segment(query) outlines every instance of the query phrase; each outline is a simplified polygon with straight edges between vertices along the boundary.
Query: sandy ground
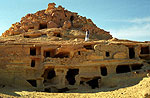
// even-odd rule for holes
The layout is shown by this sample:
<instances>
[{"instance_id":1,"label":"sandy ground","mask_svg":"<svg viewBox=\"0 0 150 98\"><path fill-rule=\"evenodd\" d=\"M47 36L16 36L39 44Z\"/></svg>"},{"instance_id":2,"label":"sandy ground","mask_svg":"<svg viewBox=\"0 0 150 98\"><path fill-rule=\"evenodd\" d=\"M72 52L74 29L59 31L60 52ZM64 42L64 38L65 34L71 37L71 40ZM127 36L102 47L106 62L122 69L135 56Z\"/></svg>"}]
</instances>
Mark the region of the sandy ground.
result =
<instances>
[{"instance_id":1,"label":"sandy ground","mask_svg":"<svg viewBox=\"0 0 150 98\"><path fill-rule=\"evenodd\" d=\"M97 90L94 90L95 93L80 93L82 92L78 93L48 93L44 92L28 91L22 91L18 89L16 89L9 87L2 87L1 85L0 92L0 98L15 98L19 97L24 98L150 98L150 78L146 77L136 85L129 87L117 89L111 91L101 92L97 92Z\"/></svg>"}]
</instances>

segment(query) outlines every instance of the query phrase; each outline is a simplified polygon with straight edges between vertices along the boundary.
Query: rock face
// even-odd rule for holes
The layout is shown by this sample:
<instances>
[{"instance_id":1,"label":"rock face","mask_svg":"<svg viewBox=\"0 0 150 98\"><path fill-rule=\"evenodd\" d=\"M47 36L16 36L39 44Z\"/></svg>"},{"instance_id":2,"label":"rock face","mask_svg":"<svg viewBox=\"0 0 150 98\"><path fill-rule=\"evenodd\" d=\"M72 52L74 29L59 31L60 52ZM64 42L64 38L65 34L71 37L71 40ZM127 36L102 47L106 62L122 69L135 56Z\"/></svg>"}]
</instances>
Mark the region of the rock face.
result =
<instances>
[{"instance_id":1,"label":"rock face","mask_svg":"<svg viewBox=\"0 0 150 98\"><path fill-rule=\"evenodd\" d=\"M16 87L31 89L50 92L62 92L75 90L90 89L97 89L106 88L121 87L135 84L144 77L149 76L150 64L150 42L139 42L124 40L115 39L110 39L112 36L107 32L96 27L91 20L80 16L75 13L70 12L59 6L56 8L54 3L50 3L47 9L38 12L34 14L29 14L22 18L21 23L13 24L11 28L4 33L3 32L3 37L0 37L0 85L10 85ZM87 29L91 32L90 41L84 41L85 33ZM103 40L97 40L102 38ZM105 39L109 39L111 40L104 40Z\"/></svg>"},{"instance_id":2,"label":"rock face","mask_svg":"<svg viewBox=\"0 0 150 98\"><path fill-rule=\"evenodd\" d=\"M14 35L23 34L30 31L30 29L37 30L45 29L50 28L63 28L64 30L69 29L77 29L83 32L83 33L87 30L89 30L90 31L91 39L111 39L112 37L109 33L97 27L91 20L92 19L87 19L84 17L80 16L76 13L74 13L64 9L62 6L55 7L55 3L50 3L49 5L48 3L48 8L46 10L42 10L37 12L33 14L28 14L24 17L21 18L21 21L11 25L13 26L9 28L10 29L6 31L1 35L4 36L10 36Z\"/></svg>"}]
</instances>

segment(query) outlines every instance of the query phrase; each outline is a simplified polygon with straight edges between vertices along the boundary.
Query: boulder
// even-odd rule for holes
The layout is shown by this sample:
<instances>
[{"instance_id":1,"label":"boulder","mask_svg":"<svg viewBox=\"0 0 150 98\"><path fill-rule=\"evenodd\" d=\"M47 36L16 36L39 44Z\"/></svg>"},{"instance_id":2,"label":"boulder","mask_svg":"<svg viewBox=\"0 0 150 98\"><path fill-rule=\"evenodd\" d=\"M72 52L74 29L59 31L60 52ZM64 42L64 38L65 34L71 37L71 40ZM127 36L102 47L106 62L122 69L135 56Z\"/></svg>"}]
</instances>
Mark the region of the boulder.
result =
<instances>
[{"instance_id":1,"label":"boulder","mask_svg":"<svg viewBox=\"0 0 150 98\"><path fill-rule=\"evenodd\" d=\"M47 23L47 28L57 28L59 26L57 24L52 21L51 21Z\"/></svg>"},{"instance_id":2,"label":"boulder","mask_svg":"<svg viewBox=\"0 0 150 98\"><path fill-rule=\"evenodd\" d=\"M53 9L54 9L56 4L54 3L50 3L49 2L48 7L45 12L47 13L48 12Z\"/></svg>"},{"instance_id":3,"label":"boulder","mask_svg":"<svg viewBox=\"0 0 150 98\"><path fill-rule=\"evenodd\" d=\"M71 22L69 21L65 21L63 25L63 28L66 29L70 29L71 27Z\"/></svg>"}]
</instances>

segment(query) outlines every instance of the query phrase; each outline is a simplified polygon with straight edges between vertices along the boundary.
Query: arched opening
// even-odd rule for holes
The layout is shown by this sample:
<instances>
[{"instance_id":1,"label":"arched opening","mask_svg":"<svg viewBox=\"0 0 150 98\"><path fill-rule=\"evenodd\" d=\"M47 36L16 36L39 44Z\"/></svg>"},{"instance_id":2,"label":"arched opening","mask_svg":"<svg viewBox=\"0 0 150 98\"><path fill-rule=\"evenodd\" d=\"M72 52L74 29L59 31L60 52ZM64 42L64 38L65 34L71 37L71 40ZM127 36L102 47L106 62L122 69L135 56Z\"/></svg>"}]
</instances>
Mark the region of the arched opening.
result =
<instances>
[{"instance_id":1,"label":"arched opening","mask_svg":"<svg viewBox=\"0 0 150 98\"><path fill-rule=\"evenodd\" d=\"M49 71L48 69L47 79L51 79L55 77L56 75L54 69L50 69Z\"/></svg>"},{"instance_id":2,"label":"arched opening","mask_svg":"<svg viewBox=\"0 0 150 98\"><path fill-rule=\"evenodd\" d=\"M125 73L130 72L130 68L129 65L119 65L118 67L117 65L116 72L117 74L121 73Z\"/></svg>"},{"instance_id":3,"label":"arched opening","mask_svg":"<svg viewBox=\"0 0 150 98\"><path fill-rule=\"evenodd\" d=\"M105 55L107 56L105 57L109 57L110 55L111 54L107 51Z\"/></svg>"},{"instance_id":4,"label":"arched opening","mask_svg":"<svg viewBox=\"0 0 150 98\"><path fill-rule=\"evenodd\" d=\"M107 69L104 65L103 67L100 67L101 73L102 76L106 76L107 74Z\"/></svg>"},{"instance_id":5,"label":"arched opening","mask_svg":"<svg viewBox=\"0 0 150 98\"><path fill-rule=\"evenodd\" d=\"M44 77L44 83L49 83L53 84L53 81L49 81L56 77L56 74L54 68L49 68L45 70L43 75L41 76Z\"/></svg>"}]
</instances>

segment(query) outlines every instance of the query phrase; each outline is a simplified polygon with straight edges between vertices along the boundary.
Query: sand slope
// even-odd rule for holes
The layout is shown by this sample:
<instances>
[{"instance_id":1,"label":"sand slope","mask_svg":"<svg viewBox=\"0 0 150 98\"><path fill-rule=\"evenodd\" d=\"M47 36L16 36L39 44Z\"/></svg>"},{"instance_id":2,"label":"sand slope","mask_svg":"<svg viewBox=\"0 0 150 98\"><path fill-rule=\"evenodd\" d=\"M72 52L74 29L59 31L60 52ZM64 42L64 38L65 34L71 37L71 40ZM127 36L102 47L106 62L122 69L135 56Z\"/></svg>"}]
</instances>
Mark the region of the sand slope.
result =
<instances>
[{"instance_id":1,"label":"sand slope","mask_svg":"<svg viewBox=\"0 0 150 98\"><path fill-rule=\"evenodd\" d=\"M103 92L91 93L53 93L39 92L31 91L33 92L27 91L23 91L9 87L2 87L1 85L0 92L0 97L5 98L12 97L10 98L15 97L32 98L150 98L150 78L146 77L136 85L130 87L117 89L113 91ZM94 91L96 92L96 90Z\"/></svg>"}]
</instances>

